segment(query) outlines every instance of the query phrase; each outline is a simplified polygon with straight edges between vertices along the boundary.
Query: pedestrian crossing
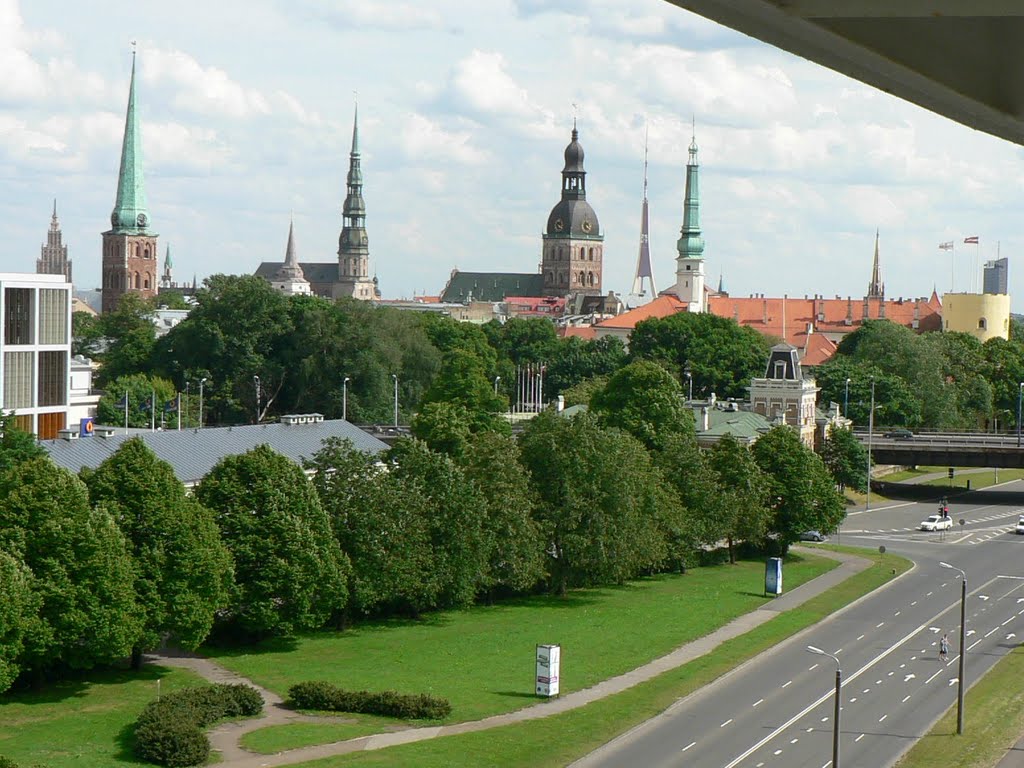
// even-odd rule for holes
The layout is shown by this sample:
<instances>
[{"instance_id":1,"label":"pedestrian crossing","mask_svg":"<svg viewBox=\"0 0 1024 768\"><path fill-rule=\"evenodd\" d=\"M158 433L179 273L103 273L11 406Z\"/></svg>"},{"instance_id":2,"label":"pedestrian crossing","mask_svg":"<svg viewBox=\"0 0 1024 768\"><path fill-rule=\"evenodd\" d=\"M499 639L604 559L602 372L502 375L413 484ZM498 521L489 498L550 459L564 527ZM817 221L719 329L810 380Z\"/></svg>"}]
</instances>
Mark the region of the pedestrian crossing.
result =
<instances>
[{"instance_id":1,"label":"pedestrian crossing","mask_svg":"<svg viewBox=\"0 0 1024 768\"><path fill-rule=\"evenodd\" d=\"M921 534L928 540L937 540L969 545L983 543L999 536L1014 532L1016 520L1024 514L1024 507L1010 512L1003 512L975 518L967 521L970 526L999 521L996 525L980 528L970 528L962 531L958 525L949 531L933 532L920 531L919 526L898 528L844 529L843 532L851 535L860 534L875 537L882 536L909 540L908 534L916 533Z\"/></svg>"}]
</instances>

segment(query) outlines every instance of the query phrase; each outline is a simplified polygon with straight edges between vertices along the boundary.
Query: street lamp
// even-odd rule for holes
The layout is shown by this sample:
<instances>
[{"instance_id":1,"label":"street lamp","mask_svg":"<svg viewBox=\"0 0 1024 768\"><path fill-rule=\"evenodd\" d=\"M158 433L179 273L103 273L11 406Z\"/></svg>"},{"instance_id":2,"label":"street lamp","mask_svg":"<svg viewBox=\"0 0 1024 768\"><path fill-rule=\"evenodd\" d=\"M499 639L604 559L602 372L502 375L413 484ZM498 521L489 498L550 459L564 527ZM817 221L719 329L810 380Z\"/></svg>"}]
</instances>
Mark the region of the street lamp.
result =
<instances>
[{"instance_id":1,"label":"street lamp","mask_svg":"<svg viewBox=\"0 0 1024 768\"><path fill-rule=\"evenodd\" d=\"M498 385L501 379L501 375L494 377L494 395L497 396L498 392Z\"/></svg>"},{"instance_id":2,"label":"street lamp","mask_svg":"<svg viewBox=\"0 0 1024 768\"><path fill-rule=\"evenodd\" d=\"M683 373L687 380L688 384L688 402L692 402L692 371L688 363L684 367Z\"/></svg>"},{"instance_id":3,"label":"street lamp","mask_svg":"<svg viewBox=\"0 0 1024 768\"><path fill-rule=\"evenodd\" d=\"M873 375L871 378L871 398L869 416L868 448L867 451L867 486L865 512L870 509L871 456L873 431L873 416L875 404L875 381Z\"/></svg>"},{"instance_id":4,"label":"street lamp","mask_svg":"<svg viewBox=\"0 0 1024 768\"><path fill-rule=\"evenodd\" d=\"M188 417L190 414L190 401L189 397L190 389L190 381L186 381L185 390L185 422L188 427ZM179 417L180 415L180 407L179 410Z\"/></svg>"},{"instance_id":5,"label":"street lamp","mask_svg":"<svg viewBox=\"0 0 1024 768\"><path fill-rule=\"evenodd\" d=\"M966 652L965 639L965 623L967 588L967 576L963 570L945 562L939 562L940 567L955 570L960 574L962 579L961 602L960 635L960 647L958 681L957 714L957 733L962 736L963 730L963 707L965 684L964 678L965 674L965 656Z\"/></svg>"},{"instance_id":6,"label":"street lamp","mask_svg":"<svg viewBox=\"0 0 1024 768\"><path fill-rule=\"evenodd\" d=\"M1019 387L1018 394L1017 417L1017 447L1021 447L1021 397L1024 392L1024 382L1020 382Z\"/></svg>"},{"instance_id":7,"label":"street lamp","mask_svg":"<svg viewBox=\"0 0 1024 768\"><path fill-rule=\"evenodd\" d=\"M342 419L347 421L347 385L351 378L347 376L343 378L343 408Z\"/></svg>"},{"instance_id":8,"label":"street lamp","mask_svg":"<svg viewBox=\"0 0 1024 768\"><path fill-rule=\"evenodd\" d=\"M256 401L255 423L258 424L260 420L261 398L260 376L254 374L253 379L255 389Z\"/></svg>"},{"instance_id":9,"label":"street lamp","mask_svg":"<svg viewBox=\"0 0 1024 768\"><path fill-rule=\"evenodd\" d=\"M391 374L394 382L394 426L397 428L399 424L398 387L398 379L397 374Z\"/></svg>"},{"instance_id":10,"label":"street lamp","mask_svg":"<svg viewBox=\"0 0 1024 768\"><path fill-rule=\"evenodd\" d=\"M834 660L836 664L835 689L834 715L833 732L833 745L832 768L839 768L839 751L840 717L841 695L842 675L840 662L837 657L816 647L808 645L806 649L811 653L822 656L826 656Z\"/></svg>"},{"instance_id":11,"label":"street lamp","mask_svg":"<svg viewBox=\"0 0 1024 768\"><path fill-rule=\"evenodd\" d=\"M844 405L843 412L843 416L846 417L848 416L848 409L849 387L851 380L848 376L845 382Z\"/></svg>"},{"instance_id":12,"label":"street lamp","mask_svg":"<svg viewBox=\"0 0 1024 768\"><path fill-rule=\"evenodd\" d=\"M203 428L203 424L204 386L208 378L204 377L200 381L199 406L199 429Z\"/></svg>"}]
</instances>

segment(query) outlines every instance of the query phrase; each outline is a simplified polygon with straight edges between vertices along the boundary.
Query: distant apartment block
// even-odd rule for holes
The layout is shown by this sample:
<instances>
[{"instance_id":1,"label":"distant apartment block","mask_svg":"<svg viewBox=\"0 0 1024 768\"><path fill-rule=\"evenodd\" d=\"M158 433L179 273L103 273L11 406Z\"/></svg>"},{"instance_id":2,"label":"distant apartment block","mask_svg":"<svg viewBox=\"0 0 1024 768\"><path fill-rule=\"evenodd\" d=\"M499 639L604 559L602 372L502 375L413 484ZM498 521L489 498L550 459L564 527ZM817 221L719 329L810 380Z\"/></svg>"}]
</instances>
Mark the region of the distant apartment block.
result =
<instances>
[{"instance_id":1,"label":"distant apartment block","mask_svg":"<svg viewBox=\"0 0 1024 768\"><path fill-rule=\"evenodd\" d=\"M985 263L983 275L983 293L988 294L1008 294L1008 258L1000 258Z\"/></svg>"}]
</instances>

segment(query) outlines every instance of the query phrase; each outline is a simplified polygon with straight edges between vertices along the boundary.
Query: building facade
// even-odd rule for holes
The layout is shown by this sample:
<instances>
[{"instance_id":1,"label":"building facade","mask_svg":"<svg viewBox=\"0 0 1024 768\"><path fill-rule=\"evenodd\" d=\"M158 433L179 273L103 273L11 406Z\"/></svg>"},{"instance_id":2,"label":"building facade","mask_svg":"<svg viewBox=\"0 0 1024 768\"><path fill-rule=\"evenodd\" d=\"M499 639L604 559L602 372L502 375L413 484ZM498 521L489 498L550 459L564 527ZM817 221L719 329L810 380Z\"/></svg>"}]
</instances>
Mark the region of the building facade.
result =
<instances>
[{"instance_id":1,"label":"building facade","mask_svg":"<svg viewBox=\"0 0 1024 768\"><path fill-rule=\"evenodd\" d=\"M156 296L158 276L157 233L153 231L147 204L144 181L141 136L137 106L135 78L135 56L133 52L132 67L116 197L110 220L111 228L102 233L102 311L106 313L115 310L126 293L134 293L147 298Z\"/></svg>"},{"instance_id":2,"label":"building facade","mask_svg":"<svg viewBox=\"0 0 1024 768\"><path fill-rule=\"evenodd\" d=\"M986 262L984 266L983 277L983 292L987 294L1006 294L1008 291L1008 259L1004 257Z\"/></svg>"},{"instance_id":3,"label":"building facade","mask_svg":"<svg viewBox=\"0 0 1024 768\"><path fill-rule=\"evenodd\" d=\"M41 256L37 261L36 274L51 274L62 275L67 282L72 282L72 265L68 257L68 249L62 240L62 234L57 215L56 200L54 200L53 210L46 243L41 246Z\"/></svg>"},{"instance_id":4,"label":"building facade","mask_svg":"<svg viewBox=\"0 0 1024 768\"><path fill-rule=\"evenodd\" d=\"M814 448L817 427L816 416L816 405L819 389L813 379L804 378L796 348L786 343L781 343L772 347L764 377L751 379L750 390L750 409L773 423L785 423L798 431L801 440L809 447Z\"/></svg>"},{"instance_id":5,"label":"building facade","mask_svg":"<svg viewBox=\"0 0 1024 768\"><path fill-rule=\"evenodd\" d=\"M71 343L71 301L72 287L63 275L0 273L0 411L14 411L17 426L44 439L52 439L67 425L69 402Z\"/></svg>"},{"instance_id":6,"label":"building facade","mask_svg":"<svg viewBox=\"0 0 1024 768\"><path fill-rule=\"evenodd\" d=\"M943 330L950 332L961 332L970 334L983 343L991 338L1009 339L1010 315L1010 296L1006 294L947 293L943 295Z\"/></svg>"}]
</instances>

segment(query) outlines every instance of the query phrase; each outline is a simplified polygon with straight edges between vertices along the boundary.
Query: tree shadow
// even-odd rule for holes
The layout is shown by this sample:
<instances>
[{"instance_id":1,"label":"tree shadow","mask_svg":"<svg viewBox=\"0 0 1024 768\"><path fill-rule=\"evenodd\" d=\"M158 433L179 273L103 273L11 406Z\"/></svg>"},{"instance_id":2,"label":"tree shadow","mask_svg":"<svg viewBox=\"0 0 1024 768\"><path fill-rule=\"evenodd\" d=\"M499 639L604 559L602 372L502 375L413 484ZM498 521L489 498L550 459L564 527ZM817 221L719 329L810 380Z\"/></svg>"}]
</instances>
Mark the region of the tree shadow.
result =
<instances>
[{"instance_id":1,"label":"tree shadow","mask_svg":"<svg viewBox=\"0 0 1024 768\"><path fill-rule=\"evenodd\" d=\"M544 700L545 697L541 697L532 692L514 691L491 691L492 694L504 697L514 698Z\"/></svg>"},{"instance_id":2,"label":"tree shadow","mask_svg":"<svg viewBox=\"0 0 1024 768\"><path fill-rule=\"evenodd\" d=\"M85 697L91 689L103 686L120 686L130 682L148 681L155 682L172 671L169 667L153 664L146 664L139 670L131 670L126 664L122 667L117 667L87 670L73 670L64 672L61 678L45 680L38 690L26 685L17 686L4 693L1 699L3 703L30 706L44 704L58 704L72 699Z\"/></svg>"}]
</instances>

